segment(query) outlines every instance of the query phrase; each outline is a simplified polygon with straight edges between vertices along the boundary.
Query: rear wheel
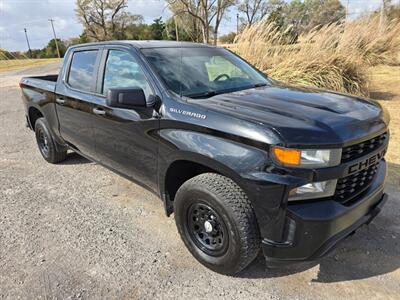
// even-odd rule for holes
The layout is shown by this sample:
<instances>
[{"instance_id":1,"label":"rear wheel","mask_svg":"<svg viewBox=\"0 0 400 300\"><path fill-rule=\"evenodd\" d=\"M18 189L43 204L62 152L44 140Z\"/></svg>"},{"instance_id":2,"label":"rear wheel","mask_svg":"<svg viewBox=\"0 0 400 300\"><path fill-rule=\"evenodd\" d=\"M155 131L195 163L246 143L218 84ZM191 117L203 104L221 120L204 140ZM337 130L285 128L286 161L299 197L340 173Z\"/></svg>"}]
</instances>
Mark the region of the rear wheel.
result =
<instances>
[{"instance_id":1,"label":"rear wheel","mask_svg":"<svg viewBox=\"0 0 400 300\"><path fill-rule=\"evenodd\" d=\"M187 248L200 263L219 273L231 275L239 272L252 262L259 252L260 240L255 215L251 204L243 190L230 179L221 175L212 173L205 173L188 180L179 188L174 201L175 220L179 232Z\"/></svg>"},{"instance_id":2,"label":"rear wheel","mask_svg":"<svg viewBox=\"0 0 400 300\"><path fill-rule=\"evenodd\" d=\"M47 121L43 118L38 118L35 123L35 132L37 144L40 152L44 159L50 163L57 163L62 161L66 159L67 155L67 149L63 147L59 146L58 149L48 127Z\"/></svg>"}]
</instances>

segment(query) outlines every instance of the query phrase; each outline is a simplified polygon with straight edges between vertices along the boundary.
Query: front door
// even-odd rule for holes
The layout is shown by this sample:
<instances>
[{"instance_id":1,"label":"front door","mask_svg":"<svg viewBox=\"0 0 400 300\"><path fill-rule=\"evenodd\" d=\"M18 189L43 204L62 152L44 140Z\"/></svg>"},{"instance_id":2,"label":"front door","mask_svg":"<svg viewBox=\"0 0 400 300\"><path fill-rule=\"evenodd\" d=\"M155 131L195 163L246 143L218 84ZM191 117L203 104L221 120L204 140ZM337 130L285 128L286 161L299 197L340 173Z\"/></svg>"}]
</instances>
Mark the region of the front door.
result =
<instances>
[{"instance_id":1,"label":"front door","mask_svg":"<svg viewBox=\"0 0 400 300\"><path fill-rule=\"evenodd\" d=\"M159 127L159 121L152 105L145 108L129 109L115 108L107 106L105 97L109 88L123 88L138 87L142 88L147 98L154 95L154 90L147 79L144 70L135 54L123 49L104 49L102 63L100 67L103 76L99 76L101 82L98 83L99 95L95 101L95 117L93 125L95 134L96 155L103 164L154 190L157 190L157 167L158 141L154 133Z\"/></svg>"}]
</instances>

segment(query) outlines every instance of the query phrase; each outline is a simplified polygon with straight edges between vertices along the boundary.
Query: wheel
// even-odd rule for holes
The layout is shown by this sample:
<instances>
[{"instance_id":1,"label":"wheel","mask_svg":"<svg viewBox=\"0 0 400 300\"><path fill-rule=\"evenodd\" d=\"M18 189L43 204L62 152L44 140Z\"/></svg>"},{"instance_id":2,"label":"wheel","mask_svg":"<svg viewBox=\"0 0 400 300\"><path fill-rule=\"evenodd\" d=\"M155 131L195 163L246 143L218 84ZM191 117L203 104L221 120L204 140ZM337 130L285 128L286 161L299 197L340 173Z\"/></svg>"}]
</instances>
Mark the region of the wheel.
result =
<instances>
[{"instance_id":1,"label":"wheel","mask_svg":"<svg viewBox=\"0 0 400 300\"><path fill-rule=\"evenodd\" d=\"M175 220L179 233L187 248L198 261L212 270L222 274L233 275L241 271L255 259L260 249L260 238L255 215L250 202L243 190L230 179L221 175L212 173L206 173L197 176L185 182L178 190L174 202Z\"/></svg>"},{"instance_id":2,"label":"wheel","mask_svg":"<svg viewBox=\"0 0 400 300\"><path fill-rule=\"evenodd\" d=\"M40 152L44 159L50 163L57 163L62 161L66 159L67 155L67 148L62 148L58 150L55 144L55 142L49 130L47 121L43 118L38 118L35 123L35 132L37 144Z\"/></svg>"}]
</instances>

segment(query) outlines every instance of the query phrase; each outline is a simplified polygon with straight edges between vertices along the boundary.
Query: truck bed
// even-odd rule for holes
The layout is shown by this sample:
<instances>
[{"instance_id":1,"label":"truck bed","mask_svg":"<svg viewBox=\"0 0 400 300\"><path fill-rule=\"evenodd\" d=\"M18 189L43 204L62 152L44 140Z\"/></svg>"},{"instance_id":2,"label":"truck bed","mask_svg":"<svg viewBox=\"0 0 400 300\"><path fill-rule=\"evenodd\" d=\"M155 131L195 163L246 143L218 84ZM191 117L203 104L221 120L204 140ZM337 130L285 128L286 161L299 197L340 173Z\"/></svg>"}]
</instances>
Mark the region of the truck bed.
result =
<instances>
[{"instance_id":1,"label":"truck bed","mask_svg":"<svg viewBox=\"0 0 400 300\"><path fill-rule=\"evenodd\" d=\"M24 77L21 79L21 83L28 86L46 91L53 92L55 92L56 85L58 78L58 74L55 75L51 74L53 75L36 76L28 77Z\"/></svg>"}]
</instances>

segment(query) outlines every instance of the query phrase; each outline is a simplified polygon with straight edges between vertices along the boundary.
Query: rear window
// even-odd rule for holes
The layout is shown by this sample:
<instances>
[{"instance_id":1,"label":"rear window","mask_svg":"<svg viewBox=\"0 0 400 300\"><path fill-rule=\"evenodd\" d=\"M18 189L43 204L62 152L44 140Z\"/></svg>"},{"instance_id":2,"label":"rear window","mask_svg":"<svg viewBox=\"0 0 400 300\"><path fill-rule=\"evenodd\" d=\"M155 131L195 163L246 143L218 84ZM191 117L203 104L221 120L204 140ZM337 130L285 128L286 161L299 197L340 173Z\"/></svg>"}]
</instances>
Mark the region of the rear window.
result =
<instances>
[{"instance_id":1,"label":"rear window","mask_svg":"<svg viewBox=\"0 0 400 300\"><path fill-rule=\"evenodd\" d=\"M76 52L73 55L69 73L68 84L73 88L84 91L90 91L93 77L94 75L94 67L96 60L98 50L90 50L86 51L82 51Z\"/></svg>"}]
</instances>

